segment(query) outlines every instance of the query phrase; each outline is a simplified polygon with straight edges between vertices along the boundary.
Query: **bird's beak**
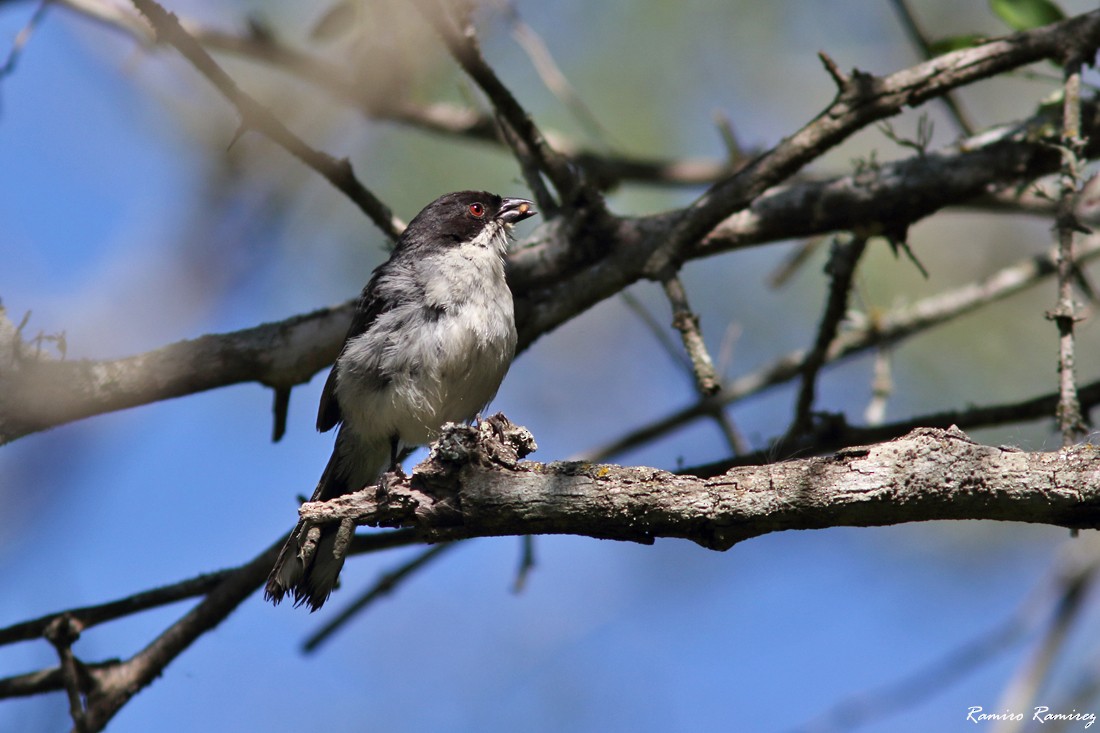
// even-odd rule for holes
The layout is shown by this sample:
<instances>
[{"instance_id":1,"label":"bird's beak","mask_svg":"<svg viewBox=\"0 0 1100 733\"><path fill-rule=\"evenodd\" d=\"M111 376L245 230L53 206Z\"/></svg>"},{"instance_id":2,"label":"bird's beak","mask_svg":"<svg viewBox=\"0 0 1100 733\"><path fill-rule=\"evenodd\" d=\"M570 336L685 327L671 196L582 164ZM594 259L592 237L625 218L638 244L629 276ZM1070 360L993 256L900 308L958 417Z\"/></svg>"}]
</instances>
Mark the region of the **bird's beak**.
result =
<instances>
[{"instance_id":1,"label":"bird's beak","mask_svg":"<svg viewBox=\"0 0 1100 733\"><path fill-rule=\"evenodd\" d=\"M496 218L507 224L513 224L537 214L533 207L533 202L522 198L504 198L500 209Z\"/></svg>"}]
</instances>

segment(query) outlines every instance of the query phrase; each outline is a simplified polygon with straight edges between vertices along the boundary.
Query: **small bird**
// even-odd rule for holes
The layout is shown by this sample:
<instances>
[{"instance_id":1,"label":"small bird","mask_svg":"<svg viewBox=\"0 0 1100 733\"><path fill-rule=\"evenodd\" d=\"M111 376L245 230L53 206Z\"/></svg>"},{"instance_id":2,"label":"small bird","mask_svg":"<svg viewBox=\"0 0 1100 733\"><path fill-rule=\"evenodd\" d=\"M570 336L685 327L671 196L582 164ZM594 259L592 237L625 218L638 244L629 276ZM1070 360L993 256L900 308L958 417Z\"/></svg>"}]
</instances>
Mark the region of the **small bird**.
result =
<instances>
[{"instance_id":1,"label":"small bird","mask_svg":"<svg viewBox=\"0 0 1100 733\"><path fill-rule=\"evenodd\" d=\"M388 260L376 269L359 297L346 340L323 389L317 419L317 430L327 431L339 425L333 452L310 500L323 501L370 486L388 469L395 469L405 448L429 443L445 423L472 421L495 395L513 359L517 338L511 292L506 282L504 260L513 225L536 214L531 201L479 191L463 191L444 195L432 202L409 223ZM314 612L328 599L344 562L348 533L338 543L339 523L309 527L300 521L283 547L266 583L265 598L278 604L289 591L298 606L306 602Z\"/></svg>"}]
</instances>

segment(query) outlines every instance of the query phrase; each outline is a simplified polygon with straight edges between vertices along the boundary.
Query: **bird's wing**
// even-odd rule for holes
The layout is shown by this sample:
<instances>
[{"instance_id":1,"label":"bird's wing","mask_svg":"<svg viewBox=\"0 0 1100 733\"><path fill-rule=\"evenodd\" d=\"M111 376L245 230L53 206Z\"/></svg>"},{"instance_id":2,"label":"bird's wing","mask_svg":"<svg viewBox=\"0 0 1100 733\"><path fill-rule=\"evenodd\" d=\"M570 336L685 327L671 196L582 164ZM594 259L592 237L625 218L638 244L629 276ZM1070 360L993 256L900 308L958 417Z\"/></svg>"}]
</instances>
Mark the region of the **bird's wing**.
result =
<instances>
[{"instance_id":1,"label":"bird's wing","mask_svg":"<svg viewBox=\"0 0 1100 733\"><path fill-rule=\"evenodd\" d=\"M341 355L349 342L369 329L376 319L387 307L388 299L379 297L377 284L383 267L378 267L358 299L352 321L344 341L344 345L341 350ZM334 364L330 372L322 392L317 417L317 430L325 433L342 421L342 414L336 394L338 367Z\"/></svg>"}]
</instances>

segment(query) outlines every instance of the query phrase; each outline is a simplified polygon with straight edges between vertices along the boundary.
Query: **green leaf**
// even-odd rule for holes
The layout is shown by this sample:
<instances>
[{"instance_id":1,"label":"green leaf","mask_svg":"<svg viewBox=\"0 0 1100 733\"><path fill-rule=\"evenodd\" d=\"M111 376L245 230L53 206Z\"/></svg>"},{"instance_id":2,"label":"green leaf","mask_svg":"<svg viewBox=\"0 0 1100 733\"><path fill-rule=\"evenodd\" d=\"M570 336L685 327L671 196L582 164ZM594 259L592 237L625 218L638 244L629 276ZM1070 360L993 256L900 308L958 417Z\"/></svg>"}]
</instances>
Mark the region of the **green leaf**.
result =
<instances>
[{"instance_id":1,"label":"green leaf","mask_svg":"<svg viewBox=\"0 0 1100 733\"><path fill-rule=\"evenodd\" d=\"M1065 19L1065 13L1051 0L989 0L990 7L995 14L1013 29L1019 31L1026 30L1056 22Z\"/></svg>"}]
</instances>

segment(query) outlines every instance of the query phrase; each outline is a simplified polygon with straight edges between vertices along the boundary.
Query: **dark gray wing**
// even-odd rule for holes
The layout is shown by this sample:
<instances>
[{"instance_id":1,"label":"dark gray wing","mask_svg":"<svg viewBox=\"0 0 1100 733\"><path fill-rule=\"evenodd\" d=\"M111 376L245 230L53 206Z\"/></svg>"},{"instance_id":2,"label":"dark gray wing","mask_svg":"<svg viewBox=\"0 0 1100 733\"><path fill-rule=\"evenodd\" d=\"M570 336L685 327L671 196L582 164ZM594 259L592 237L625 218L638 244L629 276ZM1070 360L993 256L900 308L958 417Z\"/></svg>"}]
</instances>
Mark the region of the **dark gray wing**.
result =
<instances>
[{"instance_id":1,"label":"dark gray wing","mask_svg":"<svg viewBox=\"0 0 1100 733\"><path fill-rule=\"evenodd\" d=\"M349 341L367 331L380 313L384 312L389 306L387 299L378 297L377 283L383 272L384 265L375 270L371 279L358 298L352 322L345 338L341 356ZM325 433L341 422L342 418L339 402L336 396L337 368L335 364L330 372L322 392L317 419L317 430Z\"/></svg>"}]
</instances>

